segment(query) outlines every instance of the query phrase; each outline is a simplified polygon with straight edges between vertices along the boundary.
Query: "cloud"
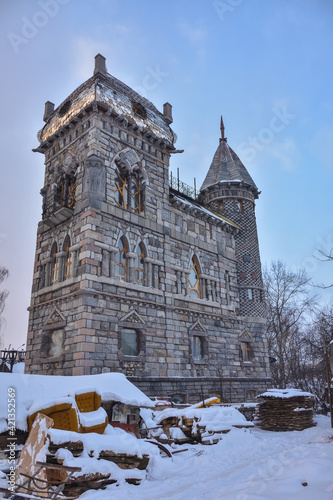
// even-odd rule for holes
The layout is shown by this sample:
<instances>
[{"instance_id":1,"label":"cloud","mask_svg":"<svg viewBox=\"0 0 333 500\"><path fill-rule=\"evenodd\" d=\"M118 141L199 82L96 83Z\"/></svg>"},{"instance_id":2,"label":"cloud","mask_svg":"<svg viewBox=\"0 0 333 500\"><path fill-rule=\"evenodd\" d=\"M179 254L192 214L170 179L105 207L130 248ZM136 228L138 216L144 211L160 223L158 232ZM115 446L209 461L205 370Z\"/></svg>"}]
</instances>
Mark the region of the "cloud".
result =
<instances>
[{"instance_id":1,"label":"cloud","mask_svg":"<svg viewBox=\"0 0 333 500\"><path fill-rule=\"evenodd\" d=\"M184 22L179 25L180 32L190 43L195 44L202 41L206 38L206 33L205 29L201 26L195 26L191 25L191 27L188 23Z\"/></svg>"},{"instance_id":2,"label":"cloud","mask_svg":"<svg viewBox=\"0 0 333 500\"><path fill-rule=\"evenodd\" d=\"M206 51L205 50L205 42L207 33L204 27L199 25L198 23L195 25L191 25L186 22L179 23L179 30L181 35L195 48L197 56L201 59L205 56Z\"/></svg>"}]
</instances>

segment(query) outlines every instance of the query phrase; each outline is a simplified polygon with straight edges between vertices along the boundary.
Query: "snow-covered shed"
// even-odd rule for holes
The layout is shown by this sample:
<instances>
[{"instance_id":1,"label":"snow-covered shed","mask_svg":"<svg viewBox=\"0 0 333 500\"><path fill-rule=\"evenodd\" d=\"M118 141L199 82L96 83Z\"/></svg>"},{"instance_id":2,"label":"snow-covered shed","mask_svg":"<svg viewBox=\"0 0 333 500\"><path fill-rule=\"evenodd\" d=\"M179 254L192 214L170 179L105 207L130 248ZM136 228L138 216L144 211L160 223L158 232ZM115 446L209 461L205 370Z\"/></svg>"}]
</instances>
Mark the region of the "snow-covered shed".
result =
<instances>
[{"instance_id":1,"label":"snow-covered shed","mask_svg":"<svg viewBox=\"0 0 333 500\"><path fill-rule=\"evenodd\" d=\"M101 395L102 405L108 413L109 420L116 420L113 415L113 408L115 408L119 419L119 414L129 416L139 410L140 407L154 408L154 403L121 373L111 373L83 376L53 376L24 374L0 373L0 433L7 431L8 407L9 393L15 409L15 427L23 431L27 431L27 416L35 410L58 400L66 396L77 394L83 391L94 391Z\"/></svg>"}]
</instances>

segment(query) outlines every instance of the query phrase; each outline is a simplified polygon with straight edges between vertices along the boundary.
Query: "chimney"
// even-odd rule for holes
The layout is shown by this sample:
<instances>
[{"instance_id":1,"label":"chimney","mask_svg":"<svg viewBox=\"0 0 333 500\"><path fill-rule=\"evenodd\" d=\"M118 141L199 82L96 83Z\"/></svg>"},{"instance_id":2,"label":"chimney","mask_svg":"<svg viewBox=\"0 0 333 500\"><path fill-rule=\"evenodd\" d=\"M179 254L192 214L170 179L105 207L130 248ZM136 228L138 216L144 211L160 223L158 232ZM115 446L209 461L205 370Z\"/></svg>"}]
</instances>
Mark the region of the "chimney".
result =
<instances>
[{"instance_id":1,"label":"chimney","mask_svg":"<svg viewBox=\"0 0 333 500\"><path fill-rule=\"evenodd\" d=\"M163 113L164 117L168 124L170 124L173 122L172 113L172 105L167 102L163 106Z\"/></svg>"},{"instance_id":2,"label":"chimney","mask_svg":"<svg viewBox=\"0 0 333 500\"><path fill-rule=\"evenodd\" d=\"M43 121L45 121L46 122L50 116L54 111L54 103L47 101L45 104L45 108L44 112Z\"/></svg>"},{"instance_id":3,"label":"chimney","mask_svg":"<svg viewBox=\"0 0 333 500\"><path fill-rule=\"evenodd\" d=\"M105 76L106 76L107 72L106 67L106 58L100 54L97 54L95 57L95 64L94 75L98 74L99 73Z\"/></svg>"}]
</instances>

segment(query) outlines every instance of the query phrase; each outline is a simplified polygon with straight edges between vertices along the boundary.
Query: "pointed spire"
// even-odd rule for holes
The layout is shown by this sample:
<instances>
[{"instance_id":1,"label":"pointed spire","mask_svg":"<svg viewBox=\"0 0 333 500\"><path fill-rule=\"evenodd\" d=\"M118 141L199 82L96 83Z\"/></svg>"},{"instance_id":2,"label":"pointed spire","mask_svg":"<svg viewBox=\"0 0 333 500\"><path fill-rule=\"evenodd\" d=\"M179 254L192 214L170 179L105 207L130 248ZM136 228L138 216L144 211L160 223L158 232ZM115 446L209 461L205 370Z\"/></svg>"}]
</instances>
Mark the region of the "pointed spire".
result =
<instances>
[{"instance_id":1,"label":"pointed spire","mask_svg":"<svg viewBox=\"0 0 333 500\"><path fill-rule=\"evenodd\" d=\"M225 128L222 116L221 114L220 131L221 129L221 140L225 140Z\"/></svg>"}]
</instances>

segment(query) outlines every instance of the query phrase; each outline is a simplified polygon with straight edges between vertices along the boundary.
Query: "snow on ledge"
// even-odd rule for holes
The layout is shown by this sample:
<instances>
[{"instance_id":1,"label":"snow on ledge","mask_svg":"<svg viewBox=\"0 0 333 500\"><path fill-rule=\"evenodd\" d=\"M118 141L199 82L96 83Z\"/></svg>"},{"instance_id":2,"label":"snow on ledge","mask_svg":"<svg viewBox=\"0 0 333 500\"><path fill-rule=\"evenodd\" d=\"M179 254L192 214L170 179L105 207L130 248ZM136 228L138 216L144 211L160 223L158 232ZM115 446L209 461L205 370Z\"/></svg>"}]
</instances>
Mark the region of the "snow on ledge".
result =
<instances>
[{"instance_id":1,"label":"snow on ledge","mask_svg":"<svg viewBox=\"0 0 333 500\"><path fill-rule=\"evenodd\" d=\"M284 399L296 397L314 397L314 395L308 392L305 392L298 389L292 388L289 388L285 389L270 389L264 393L257 396L257 398L277 398Z\"/></svg>"}]
</instances>

